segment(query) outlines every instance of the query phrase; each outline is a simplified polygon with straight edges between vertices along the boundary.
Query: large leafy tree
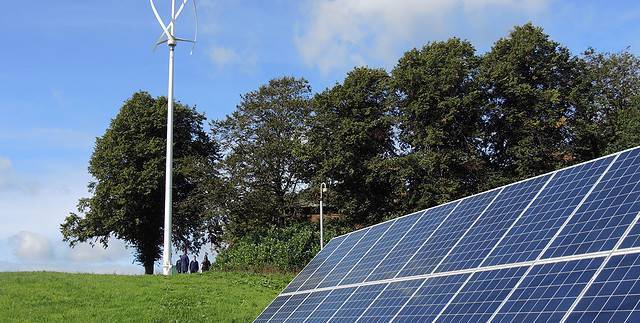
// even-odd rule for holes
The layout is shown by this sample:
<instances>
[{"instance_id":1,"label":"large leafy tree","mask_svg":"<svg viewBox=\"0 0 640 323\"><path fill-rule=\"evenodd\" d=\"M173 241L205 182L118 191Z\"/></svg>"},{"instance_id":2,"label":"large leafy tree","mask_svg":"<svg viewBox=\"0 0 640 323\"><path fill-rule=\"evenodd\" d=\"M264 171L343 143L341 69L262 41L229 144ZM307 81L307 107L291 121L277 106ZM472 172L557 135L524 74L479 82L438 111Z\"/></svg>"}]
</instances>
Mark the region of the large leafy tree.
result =
<instances>
[{"instance_id":1,"label":"large leafy tree","mask_svg":"<svg viewBox=\"0 0 640 323\"><path fill-rule=\"evenodd\" d=\"M289 77L275 79L253 91L242 96L242 101L234 112L223 120L213 123L212 127L222 145L226 155L223 164L224 173L231 188L231 194L227 204L228 210L228 223L226 228L230 238L241 236L249 232L257 232L269 226L281 226L300 219L300 206L298 195L304 184L303 175L306 171L307 165L299 153L305 139L305 122L310 112L309 104L311 89L306 80Z\"/></svg>"},{"instance_id":2,"label":"large leafy tree","mask_svg":"<svg viewBox=\"0 0 640 323\"><path fill-rule=\"evenodd\" d=\"M484 106L485 136L485 151L490 158L496 175L493 179L497 182L512 181L549 171L572 162L572 157L567 146L567 122L572 106L570 97L575 79L575 62L567 49L549 38L542 29L529 23L522 26L516 26L509 36L498 40L489 52L483 58L479 75L488 99Z\"/></svg>"},{"instance_id":3,"label":"large leafy tree","mask_svg":"<svg viewBox=\"0 0 640 323\"><path fill-rule=\"evenodd\" d=\"M71 213L60 226L65 240L72 246L80 242L100 243L106 248L111 237L125 240L135 251L136 260L143 265L147 274L152 274L154 262L160 257L163 237L164 176L165 162L167 104L165 97L155 98L144 92L135 94L127 100L102 137L97 138L94 151L89 162L89 171L94 179L88 186L92 197L80 199L78 206L79 213ZM219 148L203 128L205 117L192 108L178 103L175 107L174 142L173 238L178 248L191 248L197 251L203 243L218 242L221 224L217 207L221 191L216 166L219 156Z\"/></svg>"},{"instance_id":4,"label":"large leafy tree","mask_svg":"<svg viewBox=\"0 0 640 323\"><path fill-rule=\"evenodd\" d=\"M313 116L309 120L308 145L305 146L310 160L310 168L313 172L312 181L314 190L320 182L326 181L329 186L330 205L346 217L351 224L365 224L378 222L391 211L394 188L390 181L390 172L386 165L394 153L394 144L392 138L392 128L393 122L388 100L390 93L390 77L383 69L357 68L349 72L344 82L316 95L313 100Z\"/></svg>"},{"instance_id":5,"label":"large leafy tree","mask_svg":"<svg viewBox=\"0 0 640 323\"><path fill-rule=\"evenodd\" d=\"M408 210L427 207L472 193L477 188L479 180L483 175L483 162L478 153L478 137L479 133L481 97L476 81L479 59L475 54L475 50L471 43L455 38L446 41L429 43L421 49L414 49L405 53L392 72L397 99L398 123L403 155L398 159L398 167L402 174L404 185L399 187L405 190L403 200L403 209Z\"/></svg>"},{"instance_id":6,"label":"large leafy tree","mask_svg":"<svg viewBox=\"0 0 640 323\"><path fill-rule=\"evenodd\" d=\"M579 75L572 96L576 107L570 117L571 133L571 145L577 160L582 161L592 159L621 148L626 148L639 142L627 136L635 132L632 126L637 120L638 97L640 96L640 58L627 51L611 54L598 52L589 48L578 61L579 65Z\"/></svg>"}]
</instances>

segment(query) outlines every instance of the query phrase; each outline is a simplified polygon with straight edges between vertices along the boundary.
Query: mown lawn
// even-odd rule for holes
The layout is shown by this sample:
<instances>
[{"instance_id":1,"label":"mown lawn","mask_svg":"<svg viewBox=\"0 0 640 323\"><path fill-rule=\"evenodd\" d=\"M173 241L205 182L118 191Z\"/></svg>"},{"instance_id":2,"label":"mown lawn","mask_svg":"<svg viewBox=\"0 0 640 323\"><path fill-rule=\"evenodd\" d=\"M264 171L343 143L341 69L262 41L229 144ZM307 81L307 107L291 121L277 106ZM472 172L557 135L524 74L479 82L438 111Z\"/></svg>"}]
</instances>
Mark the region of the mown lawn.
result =
<instances>
[{"instance_id":1,"label":"mown lawn","mask_svg":"<svg viewBox=\"0 0 640 323\"><path fill-rule=\"evenodd\" d=\"M253 320L287 284L294 277L277 275L265 275L225 272L212 272L205 274L168 276L132 276L77 274L42 272L25 272L23 273L0 273L0 321L18 321L111 322L115 321L150 322L248 322Z\"/></svg>"}]
</instances>

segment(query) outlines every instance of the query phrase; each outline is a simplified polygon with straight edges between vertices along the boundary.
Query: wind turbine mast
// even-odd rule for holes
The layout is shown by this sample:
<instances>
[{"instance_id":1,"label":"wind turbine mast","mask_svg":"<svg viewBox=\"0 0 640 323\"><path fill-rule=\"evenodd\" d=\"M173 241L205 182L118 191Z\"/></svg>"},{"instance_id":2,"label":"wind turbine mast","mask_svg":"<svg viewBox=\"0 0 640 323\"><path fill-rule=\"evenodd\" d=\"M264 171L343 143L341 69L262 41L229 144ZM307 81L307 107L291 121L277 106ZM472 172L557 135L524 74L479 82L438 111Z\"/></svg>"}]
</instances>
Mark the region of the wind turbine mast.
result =
<instances>
[{"instance_id":1,"label":"wind turbine mast","mask_svg":"<svg viewBox=\"0 0 640 323\"><path fill-rule=\"evenodd\" d=\"M180 6L176 11L176 0L171 0L171 19L169 24L165 24L158 12L153 0L149 0L153 12L162 29L162 33L155 45L155 47L166 42L169 48L169 66L167 102L168 102L166 153L165 186L164 226L163 265L163 275L171 275L172 263L171 257L172 237L172 190L173 186L172 179L173 157L173 117L174 95L174 52L178 41L191 42L195 47L197 36L197 10L195 0L192 0L196 22L195 36L193 40L182 39L175 36L175 28L176 20L180 15L189 0L183 0Z\"/></svg>"}]
</instances>

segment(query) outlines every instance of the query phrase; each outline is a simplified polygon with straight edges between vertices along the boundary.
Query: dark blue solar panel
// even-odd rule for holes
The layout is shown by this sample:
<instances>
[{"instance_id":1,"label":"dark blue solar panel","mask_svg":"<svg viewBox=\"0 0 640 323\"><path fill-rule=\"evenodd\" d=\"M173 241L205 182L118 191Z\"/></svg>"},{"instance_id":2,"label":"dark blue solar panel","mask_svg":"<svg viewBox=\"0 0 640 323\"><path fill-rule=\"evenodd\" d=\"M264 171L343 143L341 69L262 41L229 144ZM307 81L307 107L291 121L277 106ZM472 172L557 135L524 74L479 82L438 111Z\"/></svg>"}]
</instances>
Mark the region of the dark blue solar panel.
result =
<instances>
[{"instance_id":1,"label":"dark blue solar panel","mask_svg":"<svg viewBox=\"0 0 640 323\"><path fill-rule=\"evenodd\" d=\"M415 280L403 281L391 283L385 289L369 307L360 318L359 320L365 322L387 322L391 320L405 303L406 303L420 285L423 283L424 279L417 279Z\"/></svg>"},{"instance_id":2,"label":"dark blue solar panel","mask_svg":"<svg viewBox=\"0 0 640 323\"><path fill-rule=\"evenodd\" d=\"M289 300L290 296L278 296L258 317L254 322L267 322L280 308L285 303Z\"/></svg>"},{"instance_id":3,"label":"dark blue solar panel","mask_svg":"<svg viewBox=\"0 0 640 323\"><path fill-rule=\"evenodd\" d=\"M373 245L390 227L393 223L393 221L388 221L369 228L365 236L359 241L356 244L353 248L333 269L318 286L318 288L322 288L336 286Z\"/></svg>"},{"instance_id":4,"label":"dark blue solar panel","mask_svg":"<svg viewBox=\"0 0 640 323\"><path fill-rule=\"evenodd\" d=\"M440 206L427 210L416 224L401 240L378 266L368 277L365 281L372 281L384 279L393 278L408 260L431 234L447 217L459 202L455 202Z\"/></svg>"},{"instance_id":5,"label":"dark blue solar panel","mask_svg":"<svg viewBox=\"0 0 640 323\"><path fill-rule=\"evenodd\" d=\"M424 211L420 211L411 215L399 218L394 222L392 226L375 244L369 251L351 271L339 284L343 285L363 282L364 280L382 260L396 244L404 234L408 232L409 230L420 217Z\"/></svg>"},{"instance_id":6,"label":"dark blue solar panel","mask_svg":"<svg viewBox=\"0 0 640 323\"><path fill-rule=\"evenodd\" d=\"M640 221L635 224L630 232L623 242L620 248L640 247Z\"/></svg>"},{"instance_id":7,"label":"dark blue solar panel","mask_svg":"<svg viewBox=\"0 0 640 323\"><path fill-rule=\"evenodd\" d=\"M373 302L386 286L386 284L378 284L374 285L369 285L358 287L357 289L336 313L336 314L331 320L331 322L354 322L362 315L369 305Z\"/></svg>"},{"instance_id":8,"label":"dark blue solar panel","mask_svg":"<svg viewBox=\"0 0 640 323\"><path fill-rule=\"evenodd\" d=\"M310 262L294 279L283 291L285 293L296 291L316 270L333 252L344 240L348 236L344 235L335 238L330 241Z\"/></svg>"},{"instance_id":9,"label":"dark blue solar panel","mask_svg":"<svg viewBox=\"0 0 640 323\"><path fill-rule=\"evenodd\" d=\"M435 272L441 272L458 270L478 267L483 260L499 240L549 179L551 175L547 175L538 177L506 187L482 216L480 221L478 221L437 268Z\"/></svg>"},{"instance_id":10,"label":"dark blue solar panel","mask_svg":"<svg viewBox=\"0 0 640 323\"><path fill-rule=\"evenodd\" d=\"M490 204L495 197L499 194L500 190L494 190L462 200L456 209L434 233L432 237L426 241L411 260L406 265L399 274L398 277L404 277L431 273L440 261L446 256L448 252L469 228L472 224Z\"/></svg>"},{"instance_id":11,"label":"dark blue solar panel","mask_svg":"<svg viewBox=\"0 0 640 323\"><path fill-rule=\"evenodd\" d=\"M286 321L287 322L303 322L312 313L331 291L324 291L314 292L306 298Z\"/></svg>"},{"instance_id":12,"label":"dark blue solar panel","mask_svg":"<svg viewBox=\"0 0 640 323\"><path fill-rule=\"evenodd\" d=\"M474 274L462 290L460 290L453 300L440 316L439 321L446 322L486 322L492 315L520 279L528 267L519 267L481 272Z\"/></svg>"},{"instance_id":13,"label":"dark blue solar panel","mask_svg":"<svg viewBox=\"0 0 640 323\"><path fill-rule=\"evenodd\" d=\"M314 289L342 259L368 231L368 227L366 229L353 232L347 236L345 241L336 249L330 257L326 259L323 264L319 266L317 270L303 283L299 290L303 290Z\"/></svg>"},{"instance_id":14,"label":"dark blue solar panel","mask_svg":"<svg viewBox=\"0 0 640 323\"><path fill-rule=\"evenodd\" d=\"M494 265L527 261L536 259L558 230L596 182L600 176L611 162L614 157L609 157L559 171L535 201L516 223L497 247L488 257L484 264L488 266Z\"/></svg>"},{"instance_id":15,"label":"dark blue solar panel","mask_svg":"<svg viewBox=\"0 0 640 323\"><path fill-rule=\"evenodd\" d=\"M450 300L461 286L470 274L463 274L461 275L455 275L431 278L427 279L405 306L399 312L394 322L417 322L432 321Z\"/></svg>"},{"instance_id":16,"label":"dark blue solar panel","mask_svg":"<svg viewBox=\"0 0 640 323\"><path fill-rule=\"evenodd\" d=\"M534 266L508 300L492 322L559 322L603 262L603 258L586 259Z\"/></svg>"},{"instance_id":17,"label":"dark blue solar panel","mask_svg":"<svg viewBox=\"0 0 640 323\"><path fill-rule=\"evenodd\" d=\"M306 299L309 294L297 294L290 297L271 318L268 322L282 322L289 317L298 306Z\"/></svg>"},{"instance_id":18,"label":"dark blue solar panel","mask_svg":"<svg viewBox=\"0 0 640 323\"><path fill-rule=\"evenodd\" d=\"M567 319L570 322L640 322L640 253L612 257L608 262Z\"/></svg>"},{"instance_id":19,"label":"dark blue solar panel","mask_svg":"<svg viewBox=\"0 0 640 323\"><path fill-rule=\"evenodd\" d=\"M342 305L356 289L354 286L350 288L334 289L310 315L306 322L327 322L333 315Z\"/></svg>"},{"instance_id":20,"label":"dark blue solar panel","mask_svg":"<svg viewBox=\"0 0 640 323\"><path fill-rule=\"evenodd\" d=\"M623 153L617 160L560 234L545 254L544 258L549 258L588 253L612 249L640 211L640 149Z\"/></svg>"}]
</instances>

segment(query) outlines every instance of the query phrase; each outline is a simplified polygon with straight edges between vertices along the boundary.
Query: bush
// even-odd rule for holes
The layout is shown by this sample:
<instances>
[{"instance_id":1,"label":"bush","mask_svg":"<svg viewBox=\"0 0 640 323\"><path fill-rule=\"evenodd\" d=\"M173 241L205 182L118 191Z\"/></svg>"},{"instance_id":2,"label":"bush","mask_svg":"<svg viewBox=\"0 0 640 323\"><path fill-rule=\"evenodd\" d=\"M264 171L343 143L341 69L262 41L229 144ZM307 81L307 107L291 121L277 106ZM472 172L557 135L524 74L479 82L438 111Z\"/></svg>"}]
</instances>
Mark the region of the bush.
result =
<instances>
[{"instance_id":1,"label":"bush","mask_svg":"<svg viewBox=\"0 0 640 323\"><path fill-rule=\"evenodd\" d=\"M228 248L222 250L218 255L213 266L218 270L233 271L246 271L266 273L270 272L295 273L301 270L319 251L319 235L318 224L305 222L295 224L282 228L274 227L259 231L230 242ZM324 237L326 243L332 238L339 235L337 226L327 226Z\"/></svg>"}]
</instances>

